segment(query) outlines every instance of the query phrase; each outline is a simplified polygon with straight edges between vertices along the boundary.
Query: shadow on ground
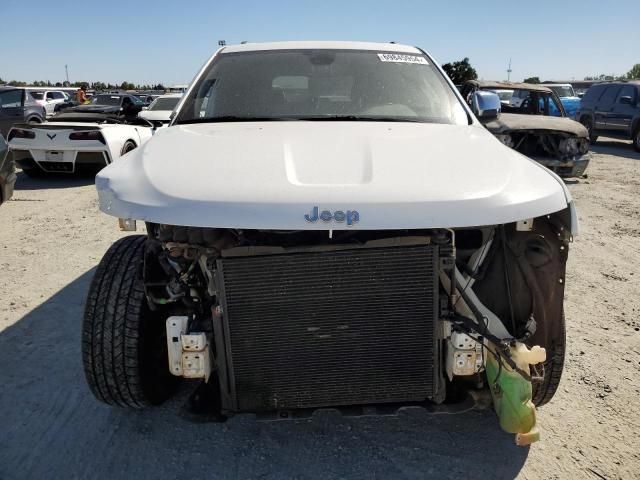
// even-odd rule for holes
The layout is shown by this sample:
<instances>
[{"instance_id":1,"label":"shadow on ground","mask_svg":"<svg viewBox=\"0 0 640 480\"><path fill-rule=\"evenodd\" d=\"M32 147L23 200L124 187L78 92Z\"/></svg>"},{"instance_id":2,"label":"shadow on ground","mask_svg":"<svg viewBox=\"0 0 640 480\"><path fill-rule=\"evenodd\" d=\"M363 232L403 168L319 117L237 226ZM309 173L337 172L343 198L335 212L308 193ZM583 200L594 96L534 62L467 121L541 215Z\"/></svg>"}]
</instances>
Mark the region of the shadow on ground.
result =
<instances>
[{"instance_id":1,"label":"shadow on ground","mask_svg":"<svg viewBox=\"0 0 640 480\"><path fill-rule=\"evenodd\" d=\"M72 174L63 174L47 173L37 177L30 177L20 170L18 170L15 191L26 190L56 189L71 188L95 184L95 176L97 171Z\"/></svg>"},{"instance_id":2,"label":"shadow on ground","mask_svg":"<svg viewBox=\"0 0 640 480\"><path fill-rule=\"evenodd\" d=\"M637 152L630 141L624 141L607 138L601 138L589 148L595 153L611 155L627 158L635 160L640 160L640 152Z\"/></svg>"},{"instance_id":3,"label":"shadow on ground","mask_svg":"<svg viewBox=\"0 0 640 480\"><path fill-rule=\"evenodd\" d=\"M513 436L502 432L491 410L452 415L430 415L423 409L410 409L394 417L343 417L331 410L320 411L310 420L261 422L249 415L239 415L222 424L188 422L177 414L188 392L187 385L174 400L161 407L144 411L127 411L102 405L93 398L85 384L80 355L80 328L84 299L93 271L89 271L64 288L15 324L0 333L0 413L0 478L7 480L18 478L202 478L320 479L341 478L355 479L436 478L515 478L526 460L529 449L514 446Z\"/></svg>"}]
</instances>

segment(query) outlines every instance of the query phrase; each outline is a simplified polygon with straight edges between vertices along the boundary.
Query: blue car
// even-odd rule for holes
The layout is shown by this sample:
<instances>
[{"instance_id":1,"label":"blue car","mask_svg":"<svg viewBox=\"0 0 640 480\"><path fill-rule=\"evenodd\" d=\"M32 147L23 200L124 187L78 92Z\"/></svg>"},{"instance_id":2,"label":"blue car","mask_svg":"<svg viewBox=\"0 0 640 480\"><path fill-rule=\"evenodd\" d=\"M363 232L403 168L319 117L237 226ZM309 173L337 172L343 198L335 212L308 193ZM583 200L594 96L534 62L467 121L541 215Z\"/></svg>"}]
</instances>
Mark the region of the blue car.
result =
<instances>
[{"instance_id":1,"label":"blue car","mask_svg":"<svg viewBox=\"0 0 640 480\"><path fill-rule=\"evenodd\" d=\"M576 94L571 84L544 84L544 86L549 88L555 92L560 99L568 117L575 120L578 109L580 106L581 99Z\"/></svg>"}]
</instances>

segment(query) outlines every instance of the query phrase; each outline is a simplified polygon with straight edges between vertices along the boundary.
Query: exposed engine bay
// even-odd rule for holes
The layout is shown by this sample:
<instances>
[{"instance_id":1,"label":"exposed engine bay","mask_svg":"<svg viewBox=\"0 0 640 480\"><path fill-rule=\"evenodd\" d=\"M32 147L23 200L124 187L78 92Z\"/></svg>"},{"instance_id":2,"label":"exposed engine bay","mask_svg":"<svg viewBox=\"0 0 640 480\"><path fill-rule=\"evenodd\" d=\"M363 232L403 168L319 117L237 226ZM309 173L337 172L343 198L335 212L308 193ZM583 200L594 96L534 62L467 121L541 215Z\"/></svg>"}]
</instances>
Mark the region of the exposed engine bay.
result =
<instances>
[{"instance_id":1,"label":"exposed engine bay","mask_svg":"<svg viewBox=\"0 0 640 480\"><path fill-rule=\"evenodd\" d=\"M568 210L556 214L506 225L472 228L387 231L271 231L181 227L149 223L144 272L145 291L150 305L167 319L167 340L170 370L175 375L215 382L221 413L273 411L341 405L432 402L439 403L453 401L461 391L491 386L492 394L501 394L498 379L508 372L524 380L535 405L545 404L552 394L543 372L553 355L565 349L557 340L564 339L563 304L565 267L570 239ZM535 410L531 404L530 435L521 442L535 441ZM492 360L497 369L491 378L488 369Z\"/></svg>"}]
</instances>

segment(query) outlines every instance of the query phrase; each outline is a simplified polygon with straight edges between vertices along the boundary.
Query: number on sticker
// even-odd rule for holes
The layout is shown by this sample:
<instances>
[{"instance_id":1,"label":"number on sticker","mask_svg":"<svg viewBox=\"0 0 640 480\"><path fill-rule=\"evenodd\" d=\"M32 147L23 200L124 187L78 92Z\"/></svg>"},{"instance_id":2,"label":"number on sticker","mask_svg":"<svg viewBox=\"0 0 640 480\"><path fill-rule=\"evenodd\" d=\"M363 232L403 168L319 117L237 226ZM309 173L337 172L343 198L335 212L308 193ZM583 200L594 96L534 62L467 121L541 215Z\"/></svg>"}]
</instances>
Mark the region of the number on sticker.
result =
<instances>
[{"instance_id":1,"label":"number on sticker","mask_svg":"<svg viewBox=\"0 0 640 480\"><path fill-rule=\"evenodd\" d=\"M402 54L388 53L378 53L379 59L384 62L407 63L428 65L427 61L424 57L413 55Z\"/></svg>"}]
</instances>

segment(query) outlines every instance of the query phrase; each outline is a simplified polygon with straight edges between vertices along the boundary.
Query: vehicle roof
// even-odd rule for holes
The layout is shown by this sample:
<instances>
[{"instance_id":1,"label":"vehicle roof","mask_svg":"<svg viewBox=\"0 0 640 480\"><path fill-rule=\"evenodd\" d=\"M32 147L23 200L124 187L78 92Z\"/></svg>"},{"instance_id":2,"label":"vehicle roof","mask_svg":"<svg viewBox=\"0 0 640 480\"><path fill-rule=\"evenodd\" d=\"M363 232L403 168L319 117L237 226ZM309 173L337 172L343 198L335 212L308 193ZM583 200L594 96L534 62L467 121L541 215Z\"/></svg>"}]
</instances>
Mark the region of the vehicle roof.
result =
<instances>
[{"instance_id":1,"label":"vehicle roof","mask_svg":"<svg viewBox=\"0 0 640 480\"><path fill-rule=\"evenodd\" d=\"M356 50L364 50L405 53L423 54L418 48L406 45L391 43L358 42L350 41L288 41L286 42L250 43L232 45L223 47L221 53L229 53L255 51L277 50L300 49L333 49Z\"/></svg>"},{"instance_id":2,"label":"vehicle roof","mask_svg":"<svg viewBox=\"0 0 640 480\"><path fill-rule=\"evenodd\" d=\"M484 81L470 80L466 83L472 84L480 88L504 89L519 90L526 90L544 92L550 93L551 91L547 86L539 84L520 83L510 82Z\"/></svg>"},{"instance_id":3,"label":"vehicle roof","mask_svg":"<svg viewBox=\"0 0 640 480\"><path fill-rule=\"evenodd\" d=\"M631 85L640 86L640 80L619 80L617 81L612 81L600 82L596 84L592 85L592 87L599 86L620 85Z\"/></svg>"},{"instance_id":4,"label":"vehicle roof","mask_svg":"<svg viewBox=\"0 0 640 480\"><path fill-rule=\"evenodd\" d=\"M181 93L171 93L167 94L164 94L157 97L156 99L163 98L180 98L184 95Z\"/></svg>"}]
</instances>

